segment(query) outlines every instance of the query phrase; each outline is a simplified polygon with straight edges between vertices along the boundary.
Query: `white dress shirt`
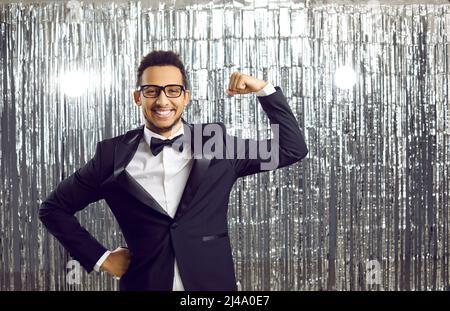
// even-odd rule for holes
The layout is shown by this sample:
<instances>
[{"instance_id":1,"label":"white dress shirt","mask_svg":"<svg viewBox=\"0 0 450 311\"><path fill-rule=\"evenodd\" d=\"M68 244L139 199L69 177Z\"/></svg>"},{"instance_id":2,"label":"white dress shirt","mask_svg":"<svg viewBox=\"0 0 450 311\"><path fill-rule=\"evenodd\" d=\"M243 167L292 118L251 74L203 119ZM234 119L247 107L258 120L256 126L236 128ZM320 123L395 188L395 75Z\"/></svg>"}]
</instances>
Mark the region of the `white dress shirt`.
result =
<instances>
[{"instance_id":1,"label":"white dress shirt","mask_svg":"<svg viewBox=\"0 0 450 311\"><path fill-rule=\"evenodd\" d=\"M151 153L150 146L151 137L155 137L161 139L170 139L184 133L184 128L182 125L177 132L167 138L151 131L146 127L144 127L144 134L138 146L136 153L125 169L162 207L173 218L175 214L183 193L188 178L192 167L193 161L191 154L191 149L189 145L185 144L181 153L170 146L165 146L159 154L155 156ZM175 259L174 270L173 291L179 291L184 289L178 270L177 262ZM273 85L268 83L263 89L256 93L257 96L268 96L276 91ZM107 250L97 262L94 269L99 272L101 266L111 252Z\"/></svg>"}]
</instances>

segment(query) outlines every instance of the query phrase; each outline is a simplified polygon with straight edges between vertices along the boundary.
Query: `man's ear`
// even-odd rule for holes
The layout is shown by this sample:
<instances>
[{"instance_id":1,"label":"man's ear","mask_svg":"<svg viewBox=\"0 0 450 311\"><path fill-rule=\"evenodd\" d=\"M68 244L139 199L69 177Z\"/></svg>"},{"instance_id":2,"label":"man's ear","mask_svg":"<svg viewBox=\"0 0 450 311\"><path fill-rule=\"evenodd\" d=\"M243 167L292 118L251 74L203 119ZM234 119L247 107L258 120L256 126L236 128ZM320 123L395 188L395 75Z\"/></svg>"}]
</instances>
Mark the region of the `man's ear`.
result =
<instances>
[{"instance_id":1,"label":"man's ear","mask_svg":"<svg viewBox=\"0 0 450 311\"><path fill-rule=\"evenodd\" d=\"M141 105L140 100L140 91L135 90L133 93L134 100L136 104L136 105L140 106Z\"/></svg>"},{"instance_id":2,"label":"man's ear","mask_svg":"<svg viewBox=\"0 0 450 311\"><path fill-rule=\"evenodd\" d=\"M190 100L190 90L185 90L185 94L184 104L185 108L188 104Z\"/></svg>"}]
</instances>

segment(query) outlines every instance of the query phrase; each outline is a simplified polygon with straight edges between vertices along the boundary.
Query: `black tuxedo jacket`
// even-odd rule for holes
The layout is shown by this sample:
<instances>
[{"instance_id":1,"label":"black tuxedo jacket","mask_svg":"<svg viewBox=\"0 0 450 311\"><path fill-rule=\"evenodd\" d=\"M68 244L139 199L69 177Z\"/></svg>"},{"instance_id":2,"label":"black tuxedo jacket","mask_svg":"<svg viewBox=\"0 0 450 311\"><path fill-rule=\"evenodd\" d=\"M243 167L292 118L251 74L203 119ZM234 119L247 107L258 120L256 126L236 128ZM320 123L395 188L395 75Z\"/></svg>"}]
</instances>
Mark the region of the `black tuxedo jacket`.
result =
<instances>
[{"instance_id":1,"label":"black tuxedo jacket","mask_svg":"<svg viewBox=\"0 0 450 311\"><path fill-rule=\"evenodd\" d=\"M224 152L230 152L227 157L212 157L205 155L195 155L193 166L176 213L173 220L165 211L128 173L125 169L136 151L143 134L143 126L116 137L99 142L94 156L87 164L65 179L52 191L42 204L39 211L39 218L51 233L89 273L107 249L81 226L74 214L94 202L104 198L119 224L131 254L131 260L128 270L120 279L120 290L173 290L174 260L176 256L182 281L186 290L237 290L227 223L227 215L229 195L235 181L239 177L260 172L263 156L250 156L251 140L228 136L222 123L215 123L223 130L222 141L227 144ZM277 167L282 167L295 163L306 156L307 148L296 120L280 88L276 87L276 92L268 96L258 98L271 123L279 125L279 162ZM210 139L211 135L202 137L202 146ZM185 129L192 129L195 125L184 123ZM242 147L229 148L231 142Z\"/></svg>"}]
</instances>

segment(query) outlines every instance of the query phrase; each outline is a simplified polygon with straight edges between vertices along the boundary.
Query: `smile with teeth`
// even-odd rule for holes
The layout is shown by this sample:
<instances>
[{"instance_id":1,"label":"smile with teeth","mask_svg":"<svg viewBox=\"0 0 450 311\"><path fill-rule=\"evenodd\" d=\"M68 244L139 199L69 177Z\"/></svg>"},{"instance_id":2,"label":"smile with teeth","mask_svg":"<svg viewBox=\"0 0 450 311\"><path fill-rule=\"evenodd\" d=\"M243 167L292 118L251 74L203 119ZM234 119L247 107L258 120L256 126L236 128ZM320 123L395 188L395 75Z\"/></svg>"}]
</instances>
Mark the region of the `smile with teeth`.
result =
<instances>
[{"instance_id":1,"label":"smile with teeth","mask_svg":"<svg viewBox=\"0 0 450 311\"><path fill-rule=\"evenodd\" d=\"M176 109L160 108L154 108L156 109L152 109L152 110L157 117L162 118L168 118L172 116L174 114L175 110Z\"/></svg>"}]
</instances>

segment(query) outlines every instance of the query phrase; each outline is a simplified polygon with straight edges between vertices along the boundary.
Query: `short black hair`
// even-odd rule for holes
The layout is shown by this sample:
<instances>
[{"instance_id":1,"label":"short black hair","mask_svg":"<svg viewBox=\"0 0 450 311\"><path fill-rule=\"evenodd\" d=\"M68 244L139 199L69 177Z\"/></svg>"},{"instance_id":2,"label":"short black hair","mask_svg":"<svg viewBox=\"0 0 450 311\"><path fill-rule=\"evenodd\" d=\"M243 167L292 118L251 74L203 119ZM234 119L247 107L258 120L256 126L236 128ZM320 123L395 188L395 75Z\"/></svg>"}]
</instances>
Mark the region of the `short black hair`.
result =
<instances>
[{"instance_id":1,"label":"short black hair","mask_svg":"<svg viewBox=\"0 0 450 311\"><path fill-rule=\"evenodd\" d=\"M137 73L137 79L136 88L140 87L142 75L145 69L151 66L160 66L171 65L177 67L181 71L183 82L183 86L187 89L189 89L187 77L185 67L178 54L172 51L168 51L156 50L158 51L153 51L143 57L138 68Z\"/></svg>"}]
</instances>

